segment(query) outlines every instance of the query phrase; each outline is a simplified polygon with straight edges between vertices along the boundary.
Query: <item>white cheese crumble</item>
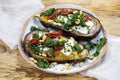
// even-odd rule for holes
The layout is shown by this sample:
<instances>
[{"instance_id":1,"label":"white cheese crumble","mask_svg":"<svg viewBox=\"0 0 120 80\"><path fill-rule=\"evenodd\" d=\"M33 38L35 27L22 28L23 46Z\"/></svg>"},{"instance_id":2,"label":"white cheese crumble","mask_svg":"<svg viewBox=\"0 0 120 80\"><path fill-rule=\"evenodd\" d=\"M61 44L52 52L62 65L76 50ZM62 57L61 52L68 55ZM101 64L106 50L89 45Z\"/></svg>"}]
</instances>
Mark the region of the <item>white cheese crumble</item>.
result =
<instances>
[{"instance_id":1,"label":"white cheese crumble","mask_svg":"<svg viewBox=\"0 0 120 80\"><path fill-rule=\"evenodd\" d=\"M43 50L42 45L40 43L39 46L40 48L39 49L40 51Z\"/></svg>"},{"instance_id":2,"label":"white cheese crumble","mask_svg":"<svg viewBox=\"0 0 120 80\"><path fill-rule=\"evenodd\" d=\"M58 20L62 22L67 23L68 19L67 17L63 16L58 16L57 19ZM71 18L71 16L68 17Z\"/></svg>"},{"instance_id":3,"label":"white cheese crumble","mask_svg":"<svg viewBox=\"0 0 120 80\"><path fill-rule=\"evenodd\" d=\"M72 48L70 47L69 46L67 51L64 47L61 51L64 55L69 56L72 52Z\"/></svg>"},{"instance_id":4,"label":"white cheese crumble","mask_svg":"<svg viewBox=\"0 0 120 80\"><path fill-rule=\"evenodd\" d=\"M84 23L91 28L88 29L91 29L93 27L94 23L93 22L89 20L90 21L88 21Z\"/></svg>"},{"instance_id":5,"label":"white cheese crumble","mask_svg":"<svg viewBox=\"0 0 120 80\"><path fill-rule=\"evenodd\" d=\"M72 46L73 48L74 44L74 41L69 39L68 40L65 44L65 46Z\"/></svg>"},{"instance_id":6,"label":"white cheese crumble","mask_svg":"<svg viewBox=\"0 0 120 80\"><path fill-rule=\"evenodd\" d=\"M69 19L72 19L72 16L74 15L70 14L68 16Z\"/></svg>"},{"instance_id":7,"label":"white cheese crumble","mask_svg":"<svg viewBox=\"0 0 120 80\"><path fill-rule=\"evenodd\" d=\"M68 19L69 18L65 17L63 18L65 23L67 23Z\"/></svg>"},{"instance_id":8,"label":"white cheese crumble","mask_svg":"<svg viewBox=\"0 0 120 80\"><path fill-rule=\"evenodd\" d=\"M57 16L57 20L61 21L62 22L63 22L63 18L65 17L61 16Z\"/></svg>"},{"instance_id":9,"label":"white cheese crumble","mask_svg":"<svg viewBox=\"0 0 120 80\"><path fill-rule=\"evenodd\" d=\"M45 34L43 32L39 32L39 37L41 37Z\"/></svg>"},{"instance_id":10,"label":"white cheese crumble","mask_svg":"<svg viewBox=\"0 0 120 80\"><path fill-rule=\"evenodd\" d=\"M72 48L74 45L74 41L69 39L68 40L64 45L64 47L61 51L64 55L68 56L73 52Z\"/></svg>"},{"instance_id":11,"label":"white cheese crumble","mask_svg":"<svg viewBox=\"0 0 120 80\"><path fill-rule=\"evenodd\" d=\"M47 51L51 48L46 47L42 49L44 50L42 51Z\"/></svg>"},{"instance_id":12,"label":"white cheese crumble","mask_svg":"<svg viewBox=\"0 0 120 80\"><path fill-rule=\"evenodd\" d=\"M88 34L89 31L88 31L87 27L75 26L73 26L72 29L77 31L83 34Z\"/></svg>"}]
</instances>

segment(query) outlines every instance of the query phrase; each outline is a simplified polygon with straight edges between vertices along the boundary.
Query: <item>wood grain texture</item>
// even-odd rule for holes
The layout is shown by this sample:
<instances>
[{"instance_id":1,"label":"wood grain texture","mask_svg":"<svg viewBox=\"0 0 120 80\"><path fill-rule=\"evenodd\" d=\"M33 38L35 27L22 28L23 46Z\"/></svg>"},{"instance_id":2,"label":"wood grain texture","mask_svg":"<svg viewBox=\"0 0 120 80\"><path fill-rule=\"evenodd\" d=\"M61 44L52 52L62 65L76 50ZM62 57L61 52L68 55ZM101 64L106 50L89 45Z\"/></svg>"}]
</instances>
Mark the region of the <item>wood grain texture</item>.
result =
<instances>
[{"instance_id":1,"label":"wood grain texture","mask_svg":"<svg viewBox=\"0 0 120 80\"><path fill-rule=\"evenodd\" d=\"M6 47L6 51L4 53L0 53L0 80L97 80L94 78L92 78L80 75L76 73L77 74L61 75L49 74L41 71L33 67L23 59L23 58L20 54L18 50L10 50L4 42L0 40L0 45L4 45ZM119 36L120 36L120 0L103 0L105 1L97 0L43 0L44 4L47 6L51 5L56 4L70 3L78 5L90 10L96 14L104 26L108 33L113 34Z\"/></svg>"}]
</instances>

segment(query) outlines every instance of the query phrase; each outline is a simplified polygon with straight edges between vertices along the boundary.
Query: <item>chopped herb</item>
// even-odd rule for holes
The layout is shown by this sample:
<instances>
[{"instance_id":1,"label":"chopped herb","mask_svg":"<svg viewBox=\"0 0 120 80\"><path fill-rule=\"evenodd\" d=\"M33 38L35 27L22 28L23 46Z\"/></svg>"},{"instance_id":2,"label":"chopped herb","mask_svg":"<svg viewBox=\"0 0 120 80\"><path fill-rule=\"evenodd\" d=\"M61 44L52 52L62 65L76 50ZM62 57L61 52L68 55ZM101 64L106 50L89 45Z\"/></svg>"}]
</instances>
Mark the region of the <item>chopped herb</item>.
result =
<instances>
[{"instance_id":1,"label":"chopped herb","mask_svg":"<svg viewBox=\"0 0 120 80\"><path fill-rule=\"evenodd\" d=\"M31 45L31 50L32 48L33 53L38 54L40 53L40 49L39 45Z\"/></svg>"},{"instance_id":2,"label":"chopped herb","mask_svg":"<svg viewBox=\"0 0 120 80\"><path fill-rule=\"evenodd\" d=\"M31 26L31 29L29 30L34 31L38 31L40 29L35 26Z\"/></svg>"},{"instance_id":3,"label":"chopped herb","mask_svg":"<svg viewBox=\"0 0 120 80\"><path fill-rule=\"evenodd\" d=\"M48 31L46 29L42 29L38 28L35 26L31 26L30 31Z\"/></svg>"},{"instance_id":4,"label":"chopped herb","mask_svg":"<svg viewBox=\"0 0 120 80\"><path fill-rule=\"evenodd\" d=\"M50 37L48 37L45 42L45 44L47 47L51 47L59 45L59 43L56 39L54 42Z\"/></svg>"},{"instance_id":5,"label":"chopped herb","mask_svg":"<svg viewBox=\"0 0 120 80\"><path fill-rule=\"evenodd\" d=\"M95 46L95 44L93 42L89 41L88 43L83 45L85 49L89 50L88 51L92 50Z\"/></svg>"},{"instance_id":6,"label":"chopped herb","mask_svg":"<svg viewBox=\"0 0 120 80\"><path fill-rule=\"evenodd\" d=\"M36 64L37 64L38 67L45 68L49 68L50 66L49 62L47 60L43 59L39 60L38 60Z\"/></svg>"},{"instance_id":7,"label":"chopped herb","mask_svg":"<svg viewBox=\"0 0 120 80\"><path fill-rule=\"evenodd\" d=\"M64 46L65 42L66 41L60 41L59 44L60 46Z\"/></svg>"},{"instance_id":8,"label":"chopped herb","mask_svg":"<svg viewBox=\"0 0 120 80\"><path fill-rule=\"evenodd\" d=\"M74 16L75 14L74 15L61 15L64 16L64 18L61 18L61 16L57 16L55 20L56 22L63 24L63 29L67 30L71 28L71 26L75 24L75 21L76 19L74 18L75 16ZM65 19L67 19L67 23L65 22ZM64 18L66 18L64 19Z\"/></svg>"},{"instance_id":9,"label":"chopped herb","mask_svg":"<svg viewBox=\"0 0 120 80\"><path fill-rule=\"evenodd\" d=\"M80 23L82 24L79 24L83 27L87 27L86 26L84 18L84 14L81 14L80 17Z\"/></svg>"},{"instance_id":10,"label":"chopped herb","mask_svg":"<svg viewBox=\"0 0 120 80\"><path fill-rule=\"evenodd\" d=\"M55 12L55 8L50 8L50 9L45 11L41 13L41 16L48 16L52 15L53 12Z\"/></svg>"},{"instance_id":11,"label":"chopped herb","mask_svg":"<svg viewBox=\"0 0 120 80\"><path fill-rule=\"evenodd\" d=\"M94 54L95 57L99 55L101 49L104 45L106 42L108 40L104 37L105 38L101 38L98 42L96 46L96 52Z\"/></svg>"},{"instance_id":12,"label":"chopped herb","mask_svg":"<svg viewBox=\"0 0 120 80\"><path fill-rule=\"evenodd\" d=\"M59 43L56 39L53 44L55 45L53 46L58 46L59 44Z\"/></svg>"},{"instance_id":13,"label":"chopped herb","mask_svg":"<svg viewBox=\"0 0 120 80\"><path fill-rule=\"evenodd\" d=\"M82 50L77 42L75 40L74 45L74 49L78 51L79 52L83 51Z\"/></svg>"},{"instance_id":14,"label":"chopped herb","mask_svg":"<svg viewBox=\"0 0 120 80\"><path fill-rule=\"evenodd\" d=\"M78 13L74 13L76 14L63 15L61 15L65 17L63 18L62 18L59 16L56 17L55 21L59 23L63 24L63 29L68 30L75 25L77 25L79 24L75 24L75 21L78 19L80 19L80 24L79 25L81 25L83 27L87 27L88 31L89 30L89 26L86 25L84 18L84 14L79 15L81 14ZM64 18L68 19L67 20L67 23L65 23ZM80 17L77 16L80 15Z\"/></svg>"},{"instance_id":15,"label":"chopped herb","mask_svg":"<svg viewBox=\"0 0 120 80\"><path fill-rule=\"evenodd\" d=\"M51 56L54 56L54 52L53 48L50 48L50 52Z\"/></svg>"},{"instance_id":16,"label":"chopped herb","mask_svg":"<svg viewBox=\"0 0 120 80\"><path fill-rule=\"evenodd\" d=\"M31 35L33 35L33 38L39 38L39 33L36 33Z\"/></svg>"},{"instance_id":17,"label":"chopped herb","mask_svg":"<svg viewBox=\"0 0 120 80\"><path fill-rule=\"evenodd\" d=\"M85 22L82 18L80 21L81 22L81 26L84 27L86 26Z\"/></svg>"},{"instance_id":18,"label":"chopped herb","mask_svg":"<svg viewBox=\"0 0 120 80\"><path fill-rule=\"evenodd\" d=\"M64 21L61 17L62 16L57 16L55 19L56 22L61 23L62 23L63 25Z\"/></svg>"},{"instance_id":19,"label":"chopped herb","mask_svg":"<svg viewBox=\"0 0 120 80\"><path fill-rule=\"evenodd\" d=\"M49 47L53 46L53 42L51 38L49 37L45 40L45 44L48 48Z\"/></svg>"}]
</instances>

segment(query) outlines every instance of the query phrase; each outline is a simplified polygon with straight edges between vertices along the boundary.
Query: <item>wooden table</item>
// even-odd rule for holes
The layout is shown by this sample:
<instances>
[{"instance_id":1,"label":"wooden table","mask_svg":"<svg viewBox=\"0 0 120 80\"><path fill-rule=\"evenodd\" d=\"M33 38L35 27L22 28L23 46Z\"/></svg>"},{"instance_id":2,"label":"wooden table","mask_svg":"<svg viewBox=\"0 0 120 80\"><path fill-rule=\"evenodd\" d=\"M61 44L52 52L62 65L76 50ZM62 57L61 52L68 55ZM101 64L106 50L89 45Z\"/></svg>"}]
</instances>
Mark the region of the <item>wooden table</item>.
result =
<instances>
[{"instance_id":1,"label":"wooden table","mask_svg":"<svg viewBox=\"0 0 120 80\"><path fill-rule=\"evenodd\" d=\"M23 59L18 50L19 49L14 50L10 50L5 43L4 44L2 40L0 40L0 80L97 80L94 78L92 78L81 75L76 73L76 74L61 75L49 74L41 71L33 67ZM120 36L120 0L103 0L105 1L97 0L43 0L44 4L47 6L55 4L66 3L70 3L78 5L90 10L96 14L104 26L106 30L109 34L114 34L112 35ZM5 49L7 50L4 50Z\"/></svg>"}]
</instances>

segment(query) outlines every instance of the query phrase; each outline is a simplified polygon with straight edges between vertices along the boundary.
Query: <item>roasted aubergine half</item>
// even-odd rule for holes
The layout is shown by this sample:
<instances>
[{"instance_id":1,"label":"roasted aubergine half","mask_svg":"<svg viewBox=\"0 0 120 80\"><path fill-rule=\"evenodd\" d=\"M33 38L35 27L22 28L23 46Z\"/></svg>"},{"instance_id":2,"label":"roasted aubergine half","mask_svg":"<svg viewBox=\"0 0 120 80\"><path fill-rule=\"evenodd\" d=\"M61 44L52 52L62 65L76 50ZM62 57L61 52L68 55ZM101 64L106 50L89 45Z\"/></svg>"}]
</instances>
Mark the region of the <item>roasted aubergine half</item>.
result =
<instances>
[{"instance_id":1,"label":"roasted aubergine half","mask_svg":"<svg viewBox=\"0 0 120 80\"><path fill-rule=\"evenodd\" d=\"M33 31L29 33L25 36L24 43L25 50L33 57L38 60L40 59L44 59L50 62L63 62L61 63L65 62L78 61L84 61L86 59L93 59L93 56L90 55L87 49L84 49L83 45L79 43L72 37L68 37L62 36L62 32L60 31L42 31L38 30L40 31Z\"/></svg>"},{"instance_id":2,"label":"roasted aubergine half","mask_svg":"<svg viewBox=\"0 0 120 80\"><path fill-rule=\"evenodd\" d=\"M95 38L100 31L102 26L99 20L90 14L87 13L80 10L75 9L61 8L59 9L51 8L39 14L35 14L35 17L39 18L40 22L45 26L49 28L52 28L53 29L62 31L64 34L68 34L65 36L71 36L78 40L89 40Z\"/></svg>"}]
</instances>

